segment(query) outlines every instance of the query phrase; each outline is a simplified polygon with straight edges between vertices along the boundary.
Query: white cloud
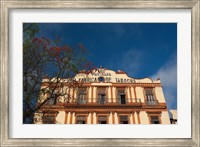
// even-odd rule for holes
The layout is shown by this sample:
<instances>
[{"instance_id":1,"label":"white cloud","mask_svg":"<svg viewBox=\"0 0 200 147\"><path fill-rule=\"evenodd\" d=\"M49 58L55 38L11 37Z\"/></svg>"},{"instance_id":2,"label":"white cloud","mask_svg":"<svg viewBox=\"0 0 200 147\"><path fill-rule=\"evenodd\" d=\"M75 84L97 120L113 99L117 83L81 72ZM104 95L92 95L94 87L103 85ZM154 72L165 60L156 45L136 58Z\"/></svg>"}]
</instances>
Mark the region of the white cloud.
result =
<instances>
[{"instance_id":1,"label":"white cloud","mask_svg":"<svg viewBox=\"0 0 200 147\"><path fill-rule=\"evenodd\" d=\"M173 87L173 89L176 85L177 81L177 69L176 58L175 60L173 56L173 59L170 59L169 62L168 62L156 72L157 73L152 76L151 77L155 79L156 78L160 78L162 83L167 87Z\"/></svg>"},{"instance_id":2,"label":"white cloud","mask_svg":"<svg viewBox=\"0 0 200 147\"><path fill-rule=\"evenodd\" d=\"M176 54L175 54L156 72L151 76L148 77L152 77L150 78L155 79L160 78L163 88L164 93L168 108L171 109L176 109L177 101L177 61ZM113 54L112 61L111 61L109 66L112 69L117 67L118 68L121 70L123 70L130 75L134 75L142 66L143 68L145 52L142 50L140 50L132 48L126 52L123 52L125 53L119 55L115 54ZM118 63L120 64L115 64ZM124 68L122 69L119 68Z\"/></svg>"},{"instance_id":3,"label":"white cloud","mask_svg":"<svg viewBox=\"0 0 200 147\"><path fill-rule=\"evenodd\" d=\"M155 74L151 76L153 79L160 78L161 82L163 86L164 93L168 107L169 109L176 108L177 102L177 67L176 56L173 56L165 65L158 70Z\"/></svg>"}]
</instances>

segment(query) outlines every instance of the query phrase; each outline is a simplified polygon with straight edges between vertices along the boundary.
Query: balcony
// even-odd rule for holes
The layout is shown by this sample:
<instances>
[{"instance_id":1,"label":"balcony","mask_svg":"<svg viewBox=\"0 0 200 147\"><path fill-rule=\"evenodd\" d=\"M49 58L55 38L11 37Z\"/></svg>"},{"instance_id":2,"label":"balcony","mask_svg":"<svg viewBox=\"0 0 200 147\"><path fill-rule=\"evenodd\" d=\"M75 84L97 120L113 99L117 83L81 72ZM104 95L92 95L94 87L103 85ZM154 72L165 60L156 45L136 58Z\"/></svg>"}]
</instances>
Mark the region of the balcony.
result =
<instances>
[{"instance_id":1,"label":"balcony","mask_svg":"<svg viewBox=\"0 0 200 147\"><path fill-rule=\"evenodd\" d=\"M104 98L84 98L72 99L67 102L58 102L58 101L55 103L46 103L43 107L47 108L51 107L52 108L60 108L64 106L73 106L71 107L77 106L75 107L79 106L83 107L88 106L93 106L97 107L102 106L121 106L119 107L128 106L137 106L141 107L142 105L141 99L139 98L122 98L124 99L118 98L106 98L102 97Z\"/></svg>"},{"instance_id":2,"label":"balcony","mask_svg":"<svg viewBox=\"0 0 200 147\"><path fill-rule=\"evenodd\" d=\"M138 99L132 98L133 99L127 98L123 99L113 98L114 99L108 98L87 98L85 99L77 99L71 102L71 103L80 104L96 104L100 105L113 104L127 105L135 103L141 104L141 99L137 98Z\"/></svg>"},{"instance_id":3,"label":"balcony","mask_svg":"<svg viewBox=\"0 0 200 147\"><path fill-rule=\"evenodd\" d=\"M106 98L102 97L104 98L86 98L72 99L67 102L57 102L56 104L54 103L47 103L42 107L46 109L49 108L59 109L64 108L71 108L78 107L86 109L86 108L91 107L102 107L102 109L105 105L105 107L114 108L118 107L123 108L127 107L127 109L129 108L133 108L138 107L147 109L156 107L157 108L166 108L166 104L164 103L159 103L158 100L154 100L142 102L140 98Z\"/></svg>"},{"instance_id":4,"label":"balcony","mask_svg":"<svg viewBox=\"0 0 200 147\"><path fill-rule=\"evenodd\" d=\"M147 106L148 105L153 105L151 106L155 105L158 105L159 104L158 100L154 100L150 101L146 101Z\"/></svg>"}]
</instances>

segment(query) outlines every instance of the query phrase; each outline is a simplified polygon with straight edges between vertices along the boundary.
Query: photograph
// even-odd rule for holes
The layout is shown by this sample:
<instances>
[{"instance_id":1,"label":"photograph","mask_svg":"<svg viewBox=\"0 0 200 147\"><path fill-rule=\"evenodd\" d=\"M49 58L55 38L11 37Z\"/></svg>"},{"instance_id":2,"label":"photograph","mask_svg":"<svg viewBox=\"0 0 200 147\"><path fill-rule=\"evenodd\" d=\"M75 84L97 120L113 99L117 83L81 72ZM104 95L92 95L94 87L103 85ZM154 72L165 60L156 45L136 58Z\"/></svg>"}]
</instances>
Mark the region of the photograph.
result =
<instances>
[{"instance_id":1,"label":"photograph","mask_svg":"<svg viewBox=\"0 0 200 147\"><path fill-rule=\"evenodd\" d=\"M178 123L177 116L177 23L116 23L23 23L23 124L93 124L97 125L104 124L125 124L132 125L143 124L147 125L152 124L158 124L173 125Z\"/></svg>"},{"instance_id":2,"label":"photograph","mask_svg":"<svg viewBox=\"0 0 200 147\"><path fill-rule=\"evenodd\" d=\"M0 91L1 136L0 147L17 146L33 146L44 147L56 146L89 146L114 147L129 146L164 146L181 146L196 147L200 146L199 117L199 98L200 80L199 76L200 52L199 46L200 34L200 19L200 0L173 1L169 0L152 1L118 0L105 1L99 0L83 0L79 1L63 0L38 1L2 0L0 5L1 13L0 30L1 34L0 63L1 78Z\"/></svg>"}]
</instances>

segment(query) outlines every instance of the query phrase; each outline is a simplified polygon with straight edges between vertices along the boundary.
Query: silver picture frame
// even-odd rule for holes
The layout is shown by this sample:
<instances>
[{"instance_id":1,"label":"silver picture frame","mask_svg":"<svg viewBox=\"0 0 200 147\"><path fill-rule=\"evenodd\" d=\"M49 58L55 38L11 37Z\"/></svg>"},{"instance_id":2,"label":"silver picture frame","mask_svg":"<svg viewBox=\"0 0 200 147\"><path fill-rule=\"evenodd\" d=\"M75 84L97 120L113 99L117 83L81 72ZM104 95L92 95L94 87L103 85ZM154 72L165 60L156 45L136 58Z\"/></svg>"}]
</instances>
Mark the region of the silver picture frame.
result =
<instances>
[{"instance_id":1,"label":"silver picture frame","mask_svg":"<svg viewBox=\"0 0 200 147\"><path fill-rule=\"evenodd\" d=\"M1 30L0 69L0 96L1 100L0 104L1 124L1 147L12 146L78 146L195 146L193 147L200 146L200 130L199 126L200 122L200 108L199 103L200 95L199 90L200 92L200 43L199 45L200 37L200 0L157 0L152 1L140 0L136 1L130 0L113 0L107 1L103 0L99 1L91 0L68 1L64 0L45 0L26 1L20 0L1 0ZM42 9L80 8L97 9L115 8L130 9L191 9L192 13L192 37L191 35L192 41L192 62L192 75L191 79L192 83L192 96L191 94L192 102L192 110L191 131L192 137L188 139L184 139L179 138L173 139L157 139L153 138L149 139L145 138L133 139L118 138L118 139L113 138L109 138L100 139L102 138L90 139L57 139L53 138L43 139L33 139L23 138L19 139L9 138L9 61L9 13L11 9L31 9L37 8Z\"/></svg>"}]
</instances>

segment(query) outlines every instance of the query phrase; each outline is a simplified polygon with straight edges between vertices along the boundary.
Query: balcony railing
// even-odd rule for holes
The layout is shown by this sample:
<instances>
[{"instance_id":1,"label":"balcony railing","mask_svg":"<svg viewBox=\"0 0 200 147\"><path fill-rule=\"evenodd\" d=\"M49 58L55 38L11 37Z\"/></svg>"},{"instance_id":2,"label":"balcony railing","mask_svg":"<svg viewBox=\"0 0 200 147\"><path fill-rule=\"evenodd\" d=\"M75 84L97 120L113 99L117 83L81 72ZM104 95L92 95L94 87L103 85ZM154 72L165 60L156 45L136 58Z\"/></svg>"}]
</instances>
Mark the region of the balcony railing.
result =
<instances>
[{"instance_id":1,"label":"balcony railing","mask_svg":"<svg viewBox=\"0 0 200 147\"><path fill-rule=\"evenodd\" d=\"M126 104L137 103L141 103L141 99L137 98L138 99L133 98L129 99L131 98L120 99L116 98L110 99L112 98L88 98L84 99L78 99L71 101L71 103L84 104L92 104L90 103L102 105L105 104L109 104L113 103L118 104L123 104L121 105Z\"/></svg>"},{"instance_id":2,"label":"balcony railing","mask_svg":"<svg viewBox=\"0 0 200 147\"><path fill-rule=\"evenodd\" d=\"M146 104L149 105L158 105L158 103L159 105L158 100L155 100L151 101L146 101Z\"/></svg>"}]
</instances>

